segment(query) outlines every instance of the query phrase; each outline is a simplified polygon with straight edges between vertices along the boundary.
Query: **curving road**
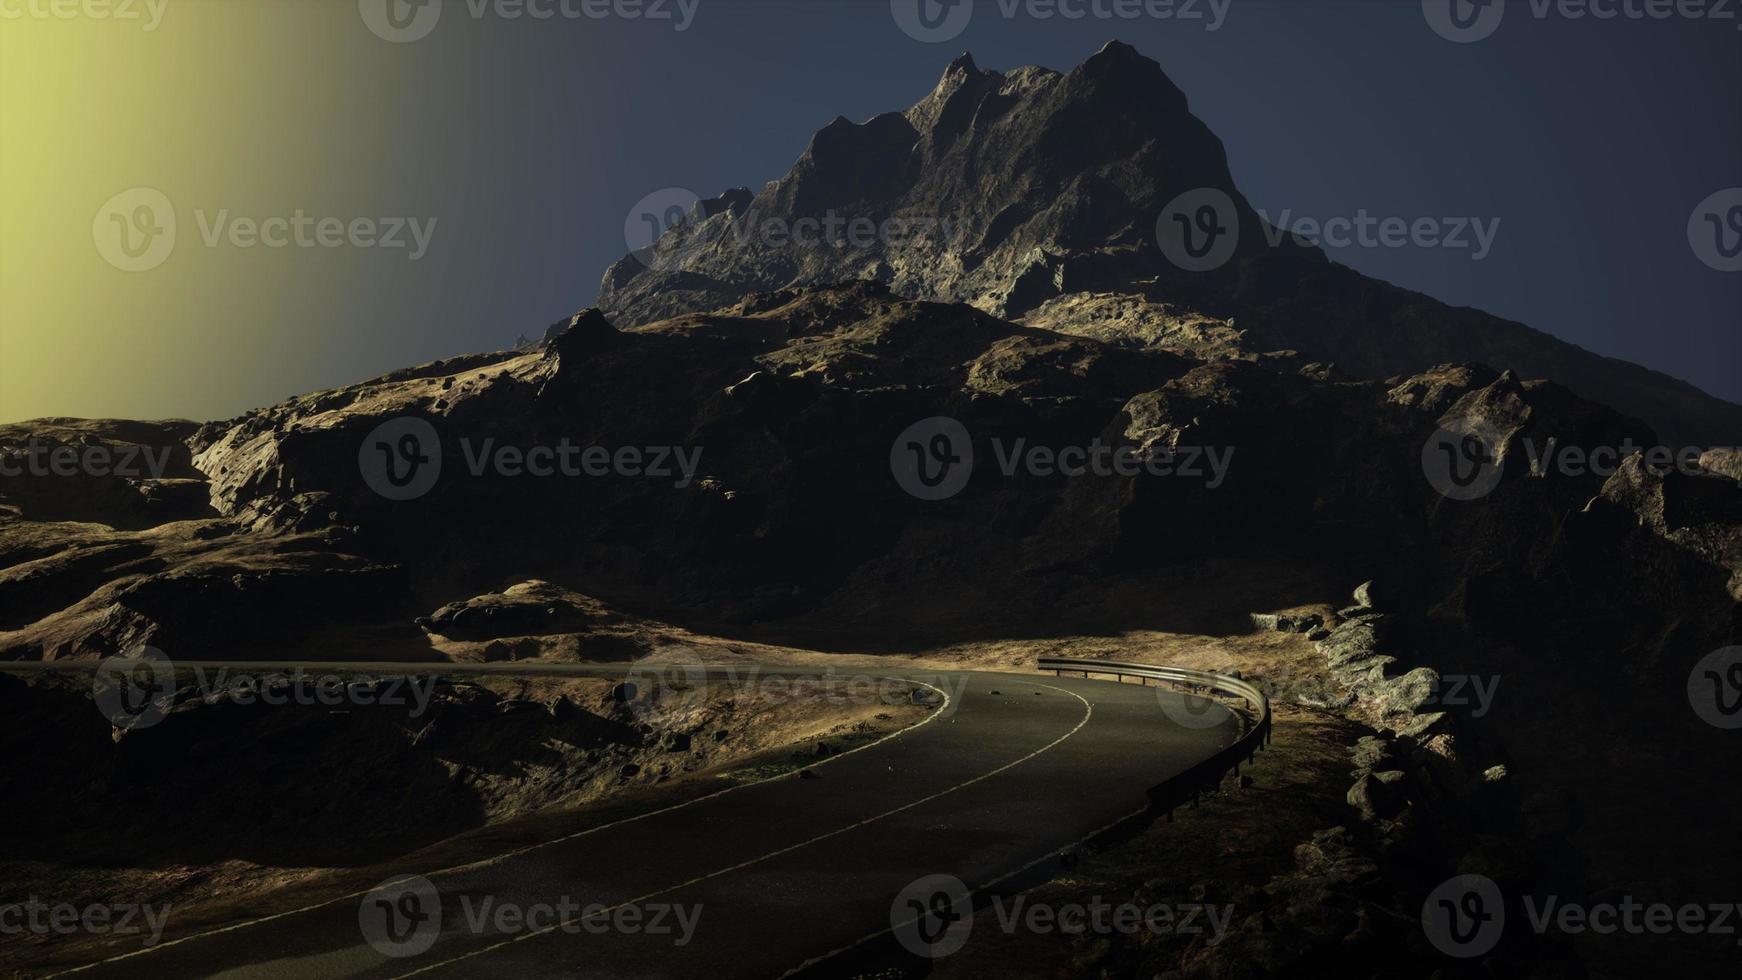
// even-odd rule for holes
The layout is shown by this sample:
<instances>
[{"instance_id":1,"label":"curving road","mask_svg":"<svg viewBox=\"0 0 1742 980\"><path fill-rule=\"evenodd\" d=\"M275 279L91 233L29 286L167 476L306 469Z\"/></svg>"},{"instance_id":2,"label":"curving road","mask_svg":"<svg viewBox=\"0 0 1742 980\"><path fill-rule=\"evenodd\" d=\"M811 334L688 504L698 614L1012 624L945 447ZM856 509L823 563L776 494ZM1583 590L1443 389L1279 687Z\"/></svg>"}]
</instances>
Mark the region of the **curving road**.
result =
<instances>
[{"instance_id":1,"label":"curving road","mask_svg":"<svg viewBox=\"0 0 1742 980\"><path fill-rule=\"evenodd\" d=\"M63 972L83 977L387 978L396 977L777 977L802 971L827 976L858 951L891 945L892 906L907 885L924 876L950 873L974 890L1050 874L1071 846L1147 809L1146 791L1237 740L1241 721L1221 706L1186 708L1182 696L1160 688L1111 681L981 672L882 671L878 675L945 691L945 704L918 724L870 745L817 763L810 779L795 773L599 826L473 865L422 872L434 893L354 895L274 916L178 936L172 924L163 942ZM623 675L623 666L504 664L438 668L443 673ZM308 664L306 669L406 673L408 664ZM551 911L526 923L479 913L506 905ZM400 952L428 945L413 955L388 956L378 946L390 926ZM231 667L257 671L298 665L251 663ZM6 664L1 669L53 669L48 665ZM379 944L365 941L365 921Z\"/></svg>"}]
</instances>

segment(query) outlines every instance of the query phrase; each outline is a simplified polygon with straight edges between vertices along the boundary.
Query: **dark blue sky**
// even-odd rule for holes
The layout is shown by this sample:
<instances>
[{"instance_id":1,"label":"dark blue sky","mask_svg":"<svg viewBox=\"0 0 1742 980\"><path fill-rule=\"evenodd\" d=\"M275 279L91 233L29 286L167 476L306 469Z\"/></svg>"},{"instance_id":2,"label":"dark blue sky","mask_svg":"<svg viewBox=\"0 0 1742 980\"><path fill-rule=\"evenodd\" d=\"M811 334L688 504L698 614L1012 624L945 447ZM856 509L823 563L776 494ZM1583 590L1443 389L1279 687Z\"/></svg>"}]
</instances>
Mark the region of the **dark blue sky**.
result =
<instances>
[{"instance_id":1,"label":"dark blue sky","mask_svg":"<svg viewBox=\"0 0 1742 980\"><path fill-rule=\"evenodd\" d=\"M1216 32L1177 20L1004 18L995 0L981 0L965 33L943 44L918 43L897 29L887 1L704 0L687 32L615 24L624 42L595 60L565 59L564 48L594 25L488 29L492 67L511 74L478 83L499 92L511 79L529 102L485 122L511 154L531 127L542 144L523 181L496 189L508 222L500 246L512 257L488 307L509 322L536 325L592 298L599 270L622 253L622 217L643 194L670 185L709 195L734 184L755 187L784 173L814 131L839 113L857 121L923 96L955 53L970 49L982 67L1004 69L1031 62L1066 70L1115 36L1159 61L1227 147L1235 176L1254 205L1272 214L1476 218L1501 221L1491 254L1476 262L1468 249L1331 248L1337 260L1402 285L1529 323L1588 348L1664 370L1729 399L1742 401L1742 274L1714 271L1695 257L1685 230L1694 207L1713 192L1742 182L1742 21L1581 21L1536 17L1526 0L1515 0L1495 34L1475 44L1452 44L1431 31L1418 2L1234 1ZM576 106L603 100L615 106L613 125L587 125ZM483 67L461 59L451 69L465 75Z\"/></svg>"},{"instance_id":2,"label":"dark blue sky","mask_svg":"<svg viewBox=\"0 0 1742 980\"><path fill-rule=\"evenodd\" d=\"M1180 19L1032 18L1028 4L1141 4L1140 0L978 0L961 35L933 45L904 34L888 0L701 0L687 29L641 18L509 19L500 4L559 0L445 0L434 29L412 43L389 43L359 15L377 0L262 4L185 0L154 33L114 24L30 23L32 43L78 40L86 60L64 62L18 47L6 63L25 89L62 92L68 105L4 146L26 175L7 184L40 205L39 225L13 224L17 264L48 254L66 282L16 273L13 289L37 290L39 315L10 314L9 337L38 337L35 377L14 373L0 415L232 416L251 407L448 355L505 346L590 303L604 269L625 252L625 217L647 193L678 186L705 196L783 176L815 132L840 114L856 121L913 104L963 49L987 69L1036 64L1067 70L1116 37L1160 62L1227 147L1235 179L1266 216L1499 220L1491 253L1474 262L1470 248L1327 248L1336 260L1407 287L1523 321L1591 349L1651 366L1742 403L1742 275L1702 265L1687 230L1697 204L1742 182L1742 32L1738 20L1603 21L1534 16L1542 0L1511 0L1491 37L1460 45L1435 33L1420 1L1230 0L1220 27ZM402 215L440 221L420 261L378 249L246 249L201 246L193 208L244 214ZM137 184L167 191L187 228L172 260L147 275L109 269L91 246L92 214L106 197Z\"/></svg>"}]
</instances>

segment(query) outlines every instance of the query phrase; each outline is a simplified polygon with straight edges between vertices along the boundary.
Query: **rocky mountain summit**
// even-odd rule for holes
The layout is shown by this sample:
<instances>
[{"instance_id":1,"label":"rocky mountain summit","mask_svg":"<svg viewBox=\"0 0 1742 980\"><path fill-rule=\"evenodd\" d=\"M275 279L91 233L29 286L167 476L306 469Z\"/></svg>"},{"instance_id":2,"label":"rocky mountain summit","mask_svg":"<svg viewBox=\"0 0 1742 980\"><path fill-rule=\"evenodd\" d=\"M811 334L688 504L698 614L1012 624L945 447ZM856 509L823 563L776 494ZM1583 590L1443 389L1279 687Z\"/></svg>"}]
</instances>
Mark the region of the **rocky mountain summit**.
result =
<instances>
[{"instance_id":1,"label":"rocky mountain summit","mask_svg":"<svg viewBox=\"0 0 1742 980\"><path fill-rule=\"evenodd\" d=\"M935 89L915 106L855 123L840 117L819 131L789 173L755 193L739 187L702 202L645 250L626 256L605 273L597 304L621 327L723 307L753 292L866 280L883 282L901 297L970 304L999 317L1130 346L1164 348L1217 360L1285 350L1371 381L1411 374L1448 362L1477 362L1562 383L1581 395L1648 422L1661 438L1681 443L1728 444L1742 431L1742 410L1676 379L1577 347L1519 323L1461 308L1361 275L1266 225L1233 181L1224 148L1157 63L1116 40L1068 73L1030 66L1002 73L979 68L968 54L950 64ZM1181 220L1166 211L1175 200L1207 191L1221 196L1218 219L1233 243L1215 267L1187 272L1158 246L1158 222Z\"/></svg>"}]
</instances>

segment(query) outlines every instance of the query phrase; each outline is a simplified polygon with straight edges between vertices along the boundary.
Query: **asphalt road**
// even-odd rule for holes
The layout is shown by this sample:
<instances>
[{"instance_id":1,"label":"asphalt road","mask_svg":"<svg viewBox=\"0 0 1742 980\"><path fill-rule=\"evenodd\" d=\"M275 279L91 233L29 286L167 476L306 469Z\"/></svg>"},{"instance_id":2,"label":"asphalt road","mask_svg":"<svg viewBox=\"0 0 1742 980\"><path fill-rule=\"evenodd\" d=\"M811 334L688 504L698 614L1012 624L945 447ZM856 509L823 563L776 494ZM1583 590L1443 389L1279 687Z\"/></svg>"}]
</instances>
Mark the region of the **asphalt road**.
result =
<instances>
[{"instance_id":1,"label":"asphalt road","mask_svg":"<svg viewBox=\"0 0 1742 980\"><path fill-rule=\"evenodd\" d=\"M891 923L915 933L892 908L909 907L904 890L917 879L947 873L974 889L1051 873L1074 844L1146 809L1146 791L1239 738L1240 721L1220 706L1187 712L1179 694L1134 683L979 672L882 671L884 675L934 686L953 695L924 722L864 748L820 761L807 779L795 773L585 830L483 863L421 872L428 890L354 895L282 914L179 935L173 924L157 946L117 945L110 957L57 975L142 978L639 977L781 977L801 969L825 976L868 949L894 945ZM475 673L622 673L623 668L501 664ZM382 672L405 672L406 664L381 665Z\"/></svg>"}]
</instances>

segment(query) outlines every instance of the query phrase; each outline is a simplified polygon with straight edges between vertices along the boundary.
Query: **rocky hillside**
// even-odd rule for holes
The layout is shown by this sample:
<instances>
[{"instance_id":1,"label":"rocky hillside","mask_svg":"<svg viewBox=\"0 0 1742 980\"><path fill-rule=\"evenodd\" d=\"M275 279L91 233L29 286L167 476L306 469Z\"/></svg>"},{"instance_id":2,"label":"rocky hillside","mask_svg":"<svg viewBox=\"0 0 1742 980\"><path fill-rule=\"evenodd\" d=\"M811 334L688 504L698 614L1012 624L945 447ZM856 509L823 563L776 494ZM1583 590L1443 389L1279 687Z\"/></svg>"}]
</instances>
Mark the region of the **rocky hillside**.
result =
<instances>
[{"instance_id":1,"label":"rocky hillside","mask_svg":"<svg viewBox=\"0 0 1742 980\"><path fill-rule=\"evenodd\" d=\"M71 516L47 475L10 494L0 595L10 596L0 647L14 656L94 656L146 641L227 654L355 620L407 625L433 607L533 577L706 622L741 624L806 617L894 632L1041 622L1059 593L1133 570L1186 567L1212 557L1307 558L1372 576L1459 624L1576 649L1583 632L1608 630L1631 669L1734 634L1742 585L1742 510L1721 453L1679 471L1627 458L1614 474L1533 474L1530 454L1551 439L1583 447L1647 441L1648 430L1555 384L1478 366L1443 366L1385 383L1353 379L1328 366L1266 356L1208 359L1021 325L968 306L911 302L873 283L755 295L726 309L619 331L600 311L581 313L547 348L443 361L340 390L315 393L192 433L184 446L211 508L203 513L118 505L109 521L104 497ZM1448 499L1424 471L1423 450L1444 429L1482 432L1498 452L1494 489L1479 501ZM437 475L407 495L376 480L370 462L412 423ZM537 475L526 468L538 446L609 454L632 449L640 466ZM941 419L951 420L972 463L941 489L914 482L906 467L931 464ZM1073 448L1083 451L1084 473L1067 473ZM259 637L262 616L283 628Z\"/></svg>"},{"instance_id":2,"label":"rocky hillside","mask_svg":"<svg viewBox=\"0 0 1742 980\"><path fill-rule=\"evenodd\" d=\"M753 292L863 280L880 281L907 298L968 303L995 315L1127 345L1190 352L1209 359L1288 349L1370 381L1411 374L1448 362L1482 362L1524 377L1554 379L1586 397L1648 422L1666 441L1728 445L1742 432L1742 409L1662 374L1587 351L1529 327L1394 287L1329 261L1318 251L1268 229L1233 182L1224 149L1156 62L1115 41L1067 74L1030 66L1003 73L980 69L966 54L949 66L934 91L907 111L886 113L859 124L840 117L820 131L788 174L754 193L739 188L702 202L647 249L619 260L603 277L598 304L621 327L723 307ZM1177 196L1205 189L1219 194L1222 227L1239 230L1230 249L1201 271L1185 271L1158 246L1158 221Z\"/></svg>"},{"instance_id":3,"label":"rocky hillside","mask_svg":"<svg viewBox=\"0 0 1742 980\"><path fill-rule=\"evenodd\" d=\"M183 459L202 506L159 507L160 482L24 475L0 487L0 657L93 658L151 643L179 659L441 659L463 638L470 656L635 657L606 606L555 601L528 580L729 634L792 630L834 644L938 645L954 640L1161 629L1215 640L1253 627L1163 601L1177 583L1250 596L1257 610L1342 600L1263 577L1262 568L1307 563L1345 581L1377 580L1383 621L1347 609L1320 645L1346 680L1403 678L1391 700L1420 697L1417 666L1451 677L1503 678L1504 695L1481 727L1499 732L1531 791L1525 818L1543 834L1585 828L1609 863L1588 887L1660 890L1659 867L1693 869L1677 887L1716 890L1742 872L1699 827L1640 847L1631 829L1699 808L1735 806L1736 756L1688 707L1689 672L1702 657L1742 637L1742 497L1735 454L1711 453L1678 468L1627 455L1608 474L1532 466L1549 439L1587 449L1649 439L1643 425L1557 385L1478 365L1444 365L1379 383L1293 356L1202 357L1011 322L969 305L917 302L867 283L754 294L725 309L620 330L596 309L577 315L543 348L442 361L203 426L44 422L40 439L91 445L159 444L159 458ZM1470 500L1436 479L1434 450L1445 432L1480 433L1496 459ZM537 450L566 447L575 463L610 458L611 465L539 475ZM423 478L382 482L383 451L422 458ZM1697 752L1702 780L1671 763ZM6 431L8 445L33 438L26 424ZM1616 737L1590 738L1598 718Z\"/></svg>"}]
</instances>

